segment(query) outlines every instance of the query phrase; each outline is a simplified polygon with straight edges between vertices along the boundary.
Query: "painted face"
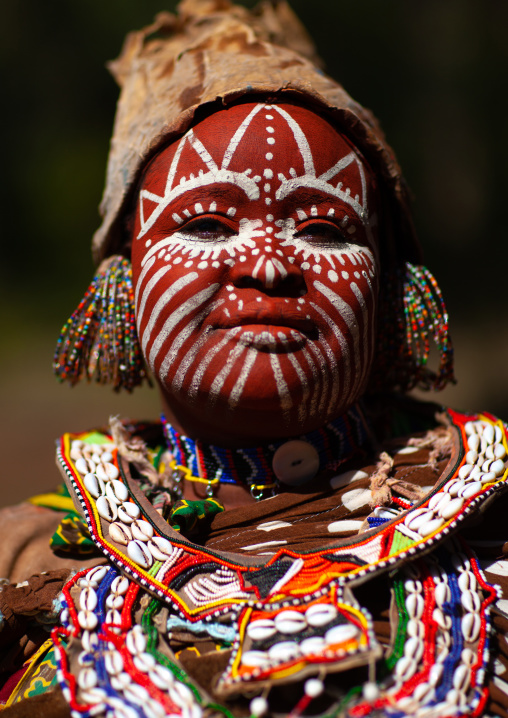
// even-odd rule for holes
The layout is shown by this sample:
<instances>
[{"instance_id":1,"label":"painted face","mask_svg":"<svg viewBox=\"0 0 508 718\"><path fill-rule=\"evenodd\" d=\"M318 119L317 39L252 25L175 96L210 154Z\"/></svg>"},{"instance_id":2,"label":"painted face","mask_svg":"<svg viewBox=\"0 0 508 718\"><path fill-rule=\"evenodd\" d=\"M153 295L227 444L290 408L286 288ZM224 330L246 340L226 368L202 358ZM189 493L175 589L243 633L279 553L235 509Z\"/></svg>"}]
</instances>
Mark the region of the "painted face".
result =
<instances>
[{"instance_id":1,"label":"painted face","mask_svg":"<svg viewBox=\"0 0 508 718\"><path fill-rule=\"evenodd\" d=\"M296 105L253 103L239 105L217 112L187 132L185 136L159 153L149 166L139 194L132 253L138 331L143 352L174 413L189 412L202 420L256 425L264 415L268 432L289 435L312 429L346 410L364 390L372 360L378 283L378 269L374 175L354 147L324 119Z\"/></svg>"}]
</instances>

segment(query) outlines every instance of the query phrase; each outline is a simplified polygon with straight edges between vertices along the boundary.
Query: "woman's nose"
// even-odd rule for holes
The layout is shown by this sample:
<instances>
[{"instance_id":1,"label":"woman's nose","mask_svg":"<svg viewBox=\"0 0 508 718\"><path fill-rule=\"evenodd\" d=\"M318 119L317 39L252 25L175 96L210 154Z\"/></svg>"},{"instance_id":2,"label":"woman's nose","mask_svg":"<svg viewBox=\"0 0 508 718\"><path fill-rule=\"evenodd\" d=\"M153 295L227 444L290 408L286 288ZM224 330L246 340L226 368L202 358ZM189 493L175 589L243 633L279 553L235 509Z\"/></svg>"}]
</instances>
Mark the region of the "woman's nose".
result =
<instances>
[{"instance_id":1,"label":"woman's nose","mask_svg":"<svg viewBox=\"0 0 508 718\"><path fill-rule=\"evenodd\" d=\"M276 246L265 242L256 243L257 251L250 251L243 262L237 259L230 273L231 282L238 288L247 287L256 288L263 292L281 294L289 296L299 296L306 291L305 281L302 271L292 256Z\"/></svg>"}]
</instances>

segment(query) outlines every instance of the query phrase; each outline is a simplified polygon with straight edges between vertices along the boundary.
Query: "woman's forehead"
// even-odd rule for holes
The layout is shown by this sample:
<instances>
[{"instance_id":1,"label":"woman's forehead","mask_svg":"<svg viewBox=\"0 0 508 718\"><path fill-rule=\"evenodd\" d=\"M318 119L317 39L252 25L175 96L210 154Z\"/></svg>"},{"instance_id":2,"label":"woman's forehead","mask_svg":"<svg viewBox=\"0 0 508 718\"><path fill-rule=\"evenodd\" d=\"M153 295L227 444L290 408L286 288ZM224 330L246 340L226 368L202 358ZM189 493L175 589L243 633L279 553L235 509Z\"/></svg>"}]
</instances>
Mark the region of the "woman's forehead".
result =
<instances>
[{"instance_id":1,"label":"woman's forehead","mask_svg":"<svg viewBox=\"0 0 508 718\"><path fill-rule=\"evenodd\" d=\"M171 198L181 197L187 191L191 190L207 199L213 195L219 196L227 185L227 195L235 193L249 200L260 200L265 185L269 182L272 197L267 204L283 200L296 192L311 195L334 195L347 204L359 215L367 215L368 199L374 184L374 176L360 154L348 139L323 118L306 108L291 104L246 103L217 111L192 128L186 135L160 152L152 161L145 174L142 188L149 188L149 194L145 193L144 219L148 220L151 210L162 210Z\"/></svg>"}]
</instances>

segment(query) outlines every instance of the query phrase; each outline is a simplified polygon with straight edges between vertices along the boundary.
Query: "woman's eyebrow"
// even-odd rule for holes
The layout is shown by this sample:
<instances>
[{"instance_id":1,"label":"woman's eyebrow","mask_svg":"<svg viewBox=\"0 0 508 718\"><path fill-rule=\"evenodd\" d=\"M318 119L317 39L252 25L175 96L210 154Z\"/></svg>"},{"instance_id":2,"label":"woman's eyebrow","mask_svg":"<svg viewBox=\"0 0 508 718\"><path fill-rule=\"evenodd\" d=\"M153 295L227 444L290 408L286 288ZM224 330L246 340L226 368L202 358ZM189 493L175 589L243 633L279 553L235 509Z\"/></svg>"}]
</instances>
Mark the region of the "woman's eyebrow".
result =
<instances>
[{"instance_id":1,"label":"woman's eyebrow","mask_svg":"<svg viewBox=\"0 0 508 718\"><path fill-rule=\"evenodd\" d=\"M310 188L300 187L288 195L282 201L284 209L289 211L306 206L314 206L318 207L323 204L330 205L331 202L335 205L340 204L340 200L320 191Z\"/></svg>"}]
</instances>

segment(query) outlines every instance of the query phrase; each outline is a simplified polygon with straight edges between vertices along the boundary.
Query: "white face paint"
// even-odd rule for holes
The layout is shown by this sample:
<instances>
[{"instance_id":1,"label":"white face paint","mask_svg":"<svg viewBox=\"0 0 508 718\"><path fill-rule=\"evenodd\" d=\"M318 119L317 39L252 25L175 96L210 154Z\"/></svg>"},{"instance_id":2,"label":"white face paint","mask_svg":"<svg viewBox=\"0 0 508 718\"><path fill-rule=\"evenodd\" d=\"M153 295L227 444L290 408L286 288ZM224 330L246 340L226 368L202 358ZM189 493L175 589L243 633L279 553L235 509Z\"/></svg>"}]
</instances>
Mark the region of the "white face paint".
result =
<instances>
[{"instance_id":1,"label":"white face paint","mask_svg":"<svg viewBox=\"0 0 508 718\"><path fill-rule=\"evenodd\" d=\"M245 417L269 415L268 424L284 434L299 433L343 413L359 396L365 387L372 361L378 279L376 219L369 206L375 198L375 181L369 168L347 140L321 118L300 106L256 104L238 105L210 116L157 156L147 170L139 196L132 255L138 329L144 355L162 387L168 404L226 426L230 422L248 422Z\"/></svg>"}]
</instances>

